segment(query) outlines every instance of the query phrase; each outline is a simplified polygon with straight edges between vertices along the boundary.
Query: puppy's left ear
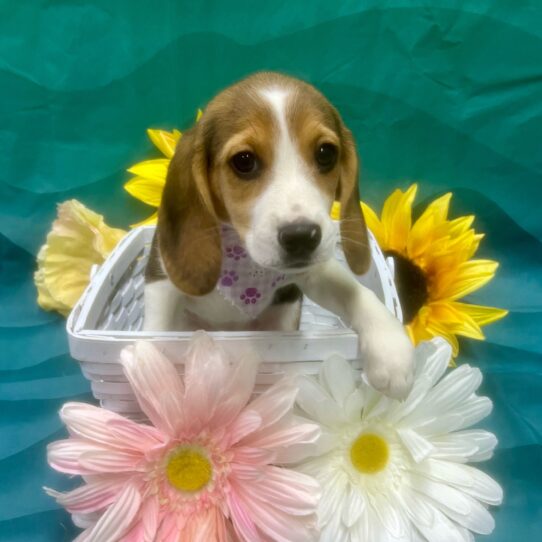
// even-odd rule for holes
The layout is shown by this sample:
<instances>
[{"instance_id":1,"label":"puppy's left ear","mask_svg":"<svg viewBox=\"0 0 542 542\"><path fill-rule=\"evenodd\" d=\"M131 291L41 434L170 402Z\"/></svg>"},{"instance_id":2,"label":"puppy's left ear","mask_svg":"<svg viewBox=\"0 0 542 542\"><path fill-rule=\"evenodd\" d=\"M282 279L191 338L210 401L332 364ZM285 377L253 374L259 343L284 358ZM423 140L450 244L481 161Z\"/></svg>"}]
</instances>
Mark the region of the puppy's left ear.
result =
<instances>
[{"instance_id":1,"label":"puppy's left ear","mask_svg":"<svg viewBox=\"0 0 542 542\"><path fill-rule=\"evenodd\" d=\"M367 229L360 203L358 184L359 161L357 155L355 143L351 132L343 125L341 129L342 149L340 167L341 169L337 197L341 206L341 219L340 228L342 245L349 267L355 274L360 275L366 272L370 265L371 256Z\"/></svg>"}]
</instances>

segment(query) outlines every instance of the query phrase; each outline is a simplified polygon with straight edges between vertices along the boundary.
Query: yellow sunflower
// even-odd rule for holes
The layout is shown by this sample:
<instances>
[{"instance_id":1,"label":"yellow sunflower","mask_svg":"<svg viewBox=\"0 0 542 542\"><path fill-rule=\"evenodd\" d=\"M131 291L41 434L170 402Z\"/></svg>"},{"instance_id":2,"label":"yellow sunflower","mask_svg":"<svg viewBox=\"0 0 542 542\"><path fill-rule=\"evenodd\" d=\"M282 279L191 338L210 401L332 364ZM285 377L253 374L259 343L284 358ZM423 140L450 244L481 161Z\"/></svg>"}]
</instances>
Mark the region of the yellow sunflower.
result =
<instances>
[{"instance_id":1,"label":"yellow sunflower","mask_svg":"<svg viewBox=\"0 0 542 542\"><path fill-rule=\"evenodd\" d=\"M166 179L167 172L170 160L173 156L177 143L182 136L181 132L175 129L170 132L169 131L154 129L148 129L147 134L152 143L161 151L165 158L149 160L140 162L130 167L127 171L135 175L124 186L125 190L132 196L146 204L157 209L159 206ZM157 211L146 219L131 226L134 227L151 224L155 224L157 220ZM201 117L202 111L198 109L196 120L197 122Z\"/></svg>"},{"instance_id":2,"label":"yellow sunflower","mask_svg":"<svg viewBox=\"0 0 542 542\"><path fill-rule=\"evenodd\" d=\"M401 300L407 331L415 344L435 336L442 336L451 343L455 357L459 349L457 335L480 340L485 339L481 327L504 317L508 311L502 309L459 302L461 298L481 288L494 277L498 263L488 259L472 259L484 235L475 232L471 227L475 216L464 216L451 220L447 218L452 193L448 193L431 202L416 221L412 221L412 207L418 186L414 184L405 191L395 190L385 201L380 218L367 204L361 203L368 227L373 233L384 253L394 257L397 289ZM337 218L339 209L335 205L333 213Z\"/></svg>"}]
</instances>

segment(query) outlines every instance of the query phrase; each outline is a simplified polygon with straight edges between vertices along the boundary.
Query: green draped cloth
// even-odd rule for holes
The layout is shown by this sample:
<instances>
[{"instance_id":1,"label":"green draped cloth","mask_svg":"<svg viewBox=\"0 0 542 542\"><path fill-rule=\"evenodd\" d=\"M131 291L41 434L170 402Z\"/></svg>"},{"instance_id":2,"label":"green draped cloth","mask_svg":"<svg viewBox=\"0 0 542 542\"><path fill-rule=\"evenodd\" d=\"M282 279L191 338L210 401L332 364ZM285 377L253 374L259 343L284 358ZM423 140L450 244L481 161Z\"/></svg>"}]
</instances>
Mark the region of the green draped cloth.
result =
<instances>
[{"instance_id":1,"label":"green draped cloth","mask_svg":"<svg viewBox=\"0 0 542 542\"><path fill-rule=\"evenodd\" d=\"M367 202L378 209L392 189L420 182L419 210L433 197L453 190L452 216L476 214L475 228L487 234L478 255L501 262L496 279L468 301L510 309L509 317L487 328L487 342L462 341L460 361L480 366L485 376L482 392L494 401L494 412L482 425L498 435L500 443L493 459L482 466L505 487L505 503L494 511L498 527L487 541L542 540L542 243L542 2L538 0L389 1L373 0L255 2L251 1L1 0L0 9L0 538L4 542L55 542L72 540L77 532L67 514L42 492L42 485L65 489L78 483L47 468L46 444L65 435L57 414L65 400L91 400L89 386L68 353L64 318L38 309L32 278L36 253L54 219L56 203L75 197L105 216L108 223L124 228L150 214L150 210L123 192L127 165L155 155L144 131L149 127L186 129L194 120L196 112L221 88L258 69L279 70L305 79L316 85L336 105L356 137L364 164L360 191Z\"/></svg>"}]
</instances>

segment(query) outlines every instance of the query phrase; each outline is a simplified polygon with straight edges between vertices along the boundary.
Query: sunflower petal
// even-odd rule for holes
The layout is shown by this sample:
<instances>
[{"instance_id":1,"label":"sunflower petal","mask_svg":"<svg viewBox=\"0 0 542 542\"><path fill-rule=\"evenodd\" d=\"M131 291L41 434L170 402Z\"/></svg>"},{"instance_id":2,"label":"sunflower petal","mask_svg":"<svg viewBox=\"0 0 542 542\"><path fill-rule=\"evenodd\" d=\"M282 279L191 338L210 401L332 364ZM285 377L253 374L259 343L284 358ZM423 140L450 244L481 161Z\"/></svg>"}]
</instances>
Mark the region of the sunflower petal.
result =
<instances>
[{"instance_id":1,"label":"sunflower petal","mask_svg":"<svg viewBox=\"0 0 542 542\"><path fill-rule=\"evenodd\" d=\"M405 252L411 227L412 215L412 204L416 195L417 189L417 185L413 184L404 193L398 189L393 192L387 199L384 204L382 212L382 223L386 225L387 229L387 237L385 245L386 248L395 250L401 253Z\"/></svg>"},{"instance_id":2,"label":"sunflower petal","mask_svg":"<svg viewBox=\"0 0 542 542\"><path fill-rule=\"evenodd\" d=\"M153 207L159 207L162 195L163 189L165 185L165 179L161 180L152 178L134 177L124 185L126 191L135 198Z\"/></svg>"},{"instance_id":3,"label":"sunflower petal","mask_svg":"<svg viewBox=\"0 0 542 542\"><path fill-rule=\"evenodd\" d=\"M489 324L501 319L507 315L509 311L504 309L457 302L453 302L455 307L468 315L480 326Z\"/></svg>"},{"instance_id":4,"label":"sunflower petal","mask_svg":"<svg viewBox=\"0 0 542 542\"><path fill-rule=\"evenodd\" d=\"M384 226L377 216L377 215L370 206L363 202L360 202L363 214L366 224L368 228L373 234L380 247L384 250L389 248L385 243L385 235L386 231Z\"/></svg>"},{"instance_id":5,"label":"sunflower petal","mask_svg":"<svg viewBox=\"0 0 542 542\"><path fill-rule=\"evenodd\" d=\"M154 145L168 158L172 158L178 141L182 135L180 131L176 130L169 132L164 130L154 129L148 129L147 132L149 138Z\"/></svg>"},{"instance_id":6,"label":"sunflower petal","mask_svg":"<svg viewBox=\"0 0 542 542\"><path fill-rule=\"evenodd\" d=\"M493 278L498 267L498 263L491 260L472 260L462 263L457 274L453 277L450 276L448 280L443 280L438 289L438 293L436 297L442 299L450 299L455 300L465 296L479 289Z\"/></svg>"},{"instance_id":7,"label":"sunflower petal","mask_svg":"<svg viewBox=\"0 0 542 542\"><path fill-rule=\"evenodd\" d=\"M139 177L158 181L164 183L165 181L170 160L165 158L163 159L159 159L143 161L136 164L129 168L127 171Z\"/></svg>"}]
</instances>

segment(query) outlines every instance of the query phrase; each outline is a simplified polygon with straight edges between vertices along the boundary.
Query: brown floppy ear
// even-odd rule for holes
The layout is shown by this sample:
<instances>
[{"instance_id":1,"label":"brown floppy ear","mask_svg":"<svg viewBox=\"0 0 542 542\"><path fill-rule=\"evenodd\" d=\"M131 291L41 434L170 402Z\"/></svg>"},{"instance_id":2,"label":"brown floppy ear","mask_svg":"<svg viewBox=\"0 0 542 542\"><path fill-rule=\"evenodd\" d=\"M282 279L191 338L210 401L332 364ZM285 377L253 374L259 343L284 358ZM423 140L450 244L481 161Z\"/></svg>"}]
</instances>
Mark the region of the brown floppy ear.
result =
<instances>
[{"instance_id":1,"label":"brown floppy ear","mask_svg":"<svg viewBox=\"0 0 542 542\"><path fill-rule=\"evenodd\" d=\"M182 135L170 164L159 211L157 232L160 252L167 274L175 286L186 294L196 296L207 294L214 289L219 277L221 266L221 243L219 222L214 211L208 176L208 167L206 147L202 133L202 126L198 125Z\"/></svg>"},{"instance_id":2,"label":"brown floppy ear","mask_svg":"<svg viewBox=\"0 0 542 542\"><path fill-rule=\"evenodd\" d=\"M341 206L341 220L340 227L342 246L350 269L356 274L361 275L368 270L371 257L366 223L361 209L358 185L358 179L359 163L353 137L349 130L342 126L341 132L342 140L341 170L337 196Z\"/></svg>"}]
</instances>

